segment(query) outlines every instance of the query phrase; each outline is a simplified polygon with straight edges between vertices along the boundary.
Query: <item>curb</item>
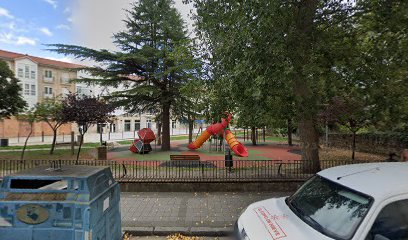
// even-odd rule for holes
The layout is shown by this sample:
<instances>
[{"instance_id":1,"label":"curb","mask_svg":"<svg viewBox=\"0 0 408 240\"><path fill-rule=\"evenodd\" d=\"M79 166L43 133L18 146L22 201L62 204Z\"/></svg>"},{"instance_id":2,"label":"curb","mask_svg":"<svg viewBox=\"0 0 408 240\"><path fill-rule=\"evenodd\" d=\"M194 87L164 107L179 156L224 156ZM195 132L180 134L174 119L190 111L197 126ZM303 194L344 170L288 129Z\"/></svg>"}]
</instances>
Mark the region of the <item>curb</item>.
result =
<instances>
[{"instance_id":1,"label":"curb","mask_svg":"<svg viewBox=\"0 0 408 240\"><path fill-rule=\"evenodd\" d=\"M233 234L233 228L231 227L220 228L210 227L123 227L122 230L124 232L134 236L149 236L153 235L158 236L168 236L177 233L188 236L199 236L218 237L222 237L229 236Z\"/></svg>"}]
</instances>

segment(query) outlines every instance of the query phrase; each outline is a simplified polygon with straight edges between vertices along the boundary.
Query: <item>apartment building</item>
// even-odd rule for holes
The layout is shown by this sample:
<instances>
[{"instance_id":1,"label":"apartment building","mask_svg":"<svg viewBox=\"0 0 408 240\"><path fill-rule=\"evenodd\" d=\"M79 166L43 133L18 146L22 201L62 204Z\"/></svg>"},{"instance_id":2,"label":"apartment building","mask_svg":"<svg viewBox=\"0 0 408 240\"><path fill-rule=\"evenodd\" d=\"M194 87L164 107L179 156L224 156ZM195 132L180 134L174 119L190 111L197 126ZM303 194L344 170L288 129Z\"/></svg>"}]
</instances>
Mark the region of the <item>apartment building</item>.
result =
<instances>
[{"instance_id":1,"label":"apartment building","mask_svg":"<svg viewBox=\"0 0 408 240\"><path fill-rule=\"evenodd\" d=\"M77 73L76 69L83 66L75 64L37 57L29 55L0 50L0 59L6 61L15 74L16 78L18 78L22 89L21 94L27 103L29 108L42 101L47 98L58 97L63 97L68 93L76 91L76 84L69 81L77 78ZM29 128L26 122L12 118L0 121L0 137L14 137L27 135ZM51 129L44 123L35 123L33 135L38 136L43 134L48 135L52 134ZM71 130L71 124L67 124L60 128L60 133L69 133Z\"/></svg>"},{"instance_id":2,"label":"apartment building","mask_svg":"<svg viewBox=\"0 0 408 240\"><path fill-rule=\"evenodd\" d=\"M114 91L120 90L120 88L114 89L88 84L71 82L72 79L87 78L93 77L88 73L77 69L84 66L75 64L47 59L24 54L0 50L0 59L6 61L19 80L22 89L21 93L29 107L33 107L37 103L42 101L47 98L58 97L62 98L67 94L71 92L75 92L82 95L97 97L107 95ZM119 137L130 137L142 128L150 128L156 132L157 126L154 115L147 113L129 114L123 109L117 109L114 114L115 118L112 124L108 124L102 128L93 125L88 131L89 134L98 133L102 130L103 133L111 133L115 134ZM23 137L28 135L30 128L28 123L12 117L13 118L0 120L0 137L7 138ZM34 127L32 136L52 135L52 131L46 123L42 122L34 123ZM188 125L175 120L171 120L171 135L183 134L187 134ZM65 124L59 130L58 135L69 135L71 131L78 132L77 128L75 124Z\"/></svg>"}]
</instances>

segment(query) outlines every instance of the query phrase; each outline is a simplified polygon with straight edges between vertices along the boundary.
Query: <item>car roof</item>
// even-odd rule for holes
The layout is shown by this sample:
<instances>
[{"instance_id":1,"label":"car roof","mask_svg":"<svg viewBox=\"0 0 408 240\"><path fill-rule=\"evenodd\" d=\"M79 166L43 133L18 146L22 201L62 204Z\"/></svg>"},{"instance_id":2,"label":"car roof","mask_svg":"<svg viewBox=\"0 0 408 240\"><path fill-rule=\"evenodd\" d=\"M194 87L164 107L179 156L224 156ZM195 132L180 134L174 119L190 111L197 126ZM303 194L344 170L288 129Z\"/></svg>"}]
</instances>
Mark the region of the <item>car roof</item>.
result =
<instances>
[{"instance_id":1,"label":"car roof","mask_svg":"<svg viewBox=\"0 0 408 240\"><path fill-rule=\"evenodd\" d=\"M65 177L82 178L86 178L91 176L109 167L92 166L78 165L62 165L60 169L53 169L48 166L42 166L28 169L8 175L10 177L14 178L17 177Z\"/></svg>"},{"instance_id":2,"label":"car roof","mask_svg":"<svg viewBox=\"0 0 408 240\"><path fill-rule=\"evenodd\" d=\"M378 200L386 199L393 196L408 193L408 163L402 162L396 162L392 163L376 163L356 164L340 166L327 169L320 172L317 174L323 177L347 187L371 196Z\"/></svg>"}]
</instances>

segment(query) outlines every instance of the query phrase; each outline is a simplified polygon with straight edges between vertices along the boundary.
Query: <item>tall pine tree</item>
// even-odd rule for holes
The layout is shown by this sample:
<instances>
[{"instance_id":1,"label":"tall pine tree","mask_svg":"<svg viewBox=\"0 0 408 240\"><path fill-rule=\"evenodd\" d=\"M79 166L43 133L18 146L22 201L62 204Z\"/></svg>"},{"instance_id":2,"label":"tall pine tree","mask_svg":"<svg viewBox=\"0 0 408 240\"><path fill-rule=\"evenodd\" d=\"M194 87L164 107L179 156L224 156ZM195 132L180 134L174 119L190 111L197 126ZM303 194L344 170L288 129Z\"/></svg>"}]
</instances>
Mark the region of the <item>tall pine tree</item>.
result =
<instances>
[{"instance_id":1,"label":"tall pine tree","mask_svg":"<svg viewBox=\"0 0 408 240\"><path fill-rule=\"evenodd\" d=\"M186 61L176 53L178 49L184 47L188 42L186 35L184 23L180 15L174 7L172 0L141 0L131 4L132 8L127 10L126 29L114 35L114 42L120 51L96 50L79 46L56 44L49 45L52 51L68 55L72 55L80 59L89 59L101 65L85 69L92 74L94 78L83 79L80 81L97 83L103 86L117 87L122 86L122 90L114 92L108 96L109 100L118 106L124 106L130 113L134 112L154 111L160 108L162 131L162 150L170 150L170 115L173 105L180 96L180 87L188 80L189 70L187 66L183 67Z\"/></svg>"}]
</instances>

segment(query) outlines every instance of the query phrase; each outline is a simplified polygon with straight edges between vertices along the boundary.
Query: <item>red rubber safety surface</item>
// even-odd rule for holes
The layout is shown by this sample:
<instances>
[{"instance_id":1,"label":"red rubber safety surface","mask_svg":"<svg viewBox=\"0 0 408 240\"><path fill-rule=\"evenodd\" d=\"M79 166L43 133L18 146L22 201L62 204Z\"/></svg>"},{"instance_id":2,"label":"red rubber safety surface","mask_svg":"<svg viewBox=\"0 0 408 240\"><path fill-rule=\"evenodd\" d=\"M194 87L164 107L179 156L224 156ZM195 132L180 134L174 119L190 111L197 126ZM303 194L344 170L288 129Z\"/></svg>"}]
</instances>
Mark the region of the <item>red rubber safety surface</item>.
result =
<instances>
[{"instance_id":1,"label":"red rubber safety surface","mask_svg":"<svg viewBox=\"0 0 408 240\"><path fill-rule=\"evenodd\" d=\"M150 161L152 160L165 161L170 159L170 155L174 154L199 155L202 160L224 160L224 152L215 152L214 150L210 152L207 147L197 150L190 150L187 148L187 144L185 140L181 140L177 141L172 141L171 147L171 151L165 152L160 151L160 146L156 146L156 150L152 145L153 151L146 155L135 154L129 151L129 147L123 148L123 150L108 152L108 159L120 162L125 161L142 160L140 161L146 160ZM283 144L268 142L270 143L259 143L261 145L253 146L248 142L244 142L244 147L249 151L249 157L245 158L241 158L234 155L233 158L243 160L281 160L285 161L292 160L301 160L300 147L296 146L290 146Z\"/></svg>"}]
</instances>

